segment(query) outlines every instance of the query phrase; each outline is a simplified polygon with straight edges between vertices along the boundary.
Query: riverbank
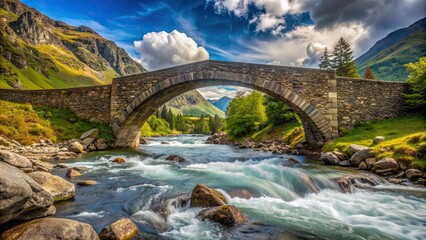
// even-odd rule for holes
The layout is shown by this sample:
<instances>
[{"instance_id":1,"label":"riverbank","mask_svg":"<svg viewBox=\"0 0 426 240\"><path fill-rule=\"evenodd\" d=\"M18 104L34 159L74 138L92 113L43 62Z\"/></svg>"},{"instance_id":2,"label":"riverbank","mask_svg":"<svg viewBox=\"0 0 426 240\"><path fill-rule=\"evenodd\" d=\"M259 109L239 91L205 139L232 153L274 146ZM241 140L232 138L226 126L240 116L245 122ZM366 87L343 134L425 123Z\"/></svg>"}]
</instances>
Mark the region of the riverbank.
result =
<instances>
[{"instance_id":1,"label":"riverbank","mask_svg":"<svg viewBox=\"0 0 426 240\"><path fill-rule=\"evenodd\" d=\"M405 185L409 185L416 184L420 186L426 185L426 121L425 117L416 115L358 124L352 130L343 132L342 136L328 143L321 149L310 149L306 146L300 143L300 135L301 128L296 128L291 131L281 131L282 135L272 134L264 130L253 135L264 135L260 138L251 137L235 140L231 139L224 133L215 134L208 139L206 143L219 144L228 144L240 148L246 148L253 149L257 151L271 151L275 153L282 153L302 155L315 155L327 165L337 165L341 167L352 167L364 171L370 171L383 177L393 183ZM268 140L268 133L272 137Z\"/></svg>"}]
</instances>

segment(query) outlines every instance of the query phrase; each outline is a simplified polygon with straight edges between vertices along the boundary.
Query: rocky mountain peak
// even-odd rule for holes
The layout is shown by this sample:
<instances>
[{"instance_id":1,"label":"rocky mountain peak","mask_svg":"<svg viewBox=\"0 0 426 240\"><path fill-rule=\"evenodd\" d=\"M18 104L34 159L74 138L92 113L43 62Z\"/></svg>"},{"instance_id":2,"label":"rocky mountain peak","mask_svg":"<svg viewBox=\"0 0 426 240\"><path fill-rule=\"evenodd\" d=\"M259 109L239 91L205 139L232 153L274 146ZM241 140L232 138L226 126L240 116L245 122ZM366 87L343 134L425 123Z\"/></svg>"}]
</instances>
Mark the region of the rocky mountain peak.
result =
<instances>
[{"instance_id":1,"label":"rocky mountain peak","mask_svg":"<svg viewBox=\"0 0 426 240\"><path fill-rule=\"evenodd\" d=\"M89 27L82 25L78 27L77 26L76 31L82 32L86 32L98 35L98 33Z\"/></svg>"}]
</instances>

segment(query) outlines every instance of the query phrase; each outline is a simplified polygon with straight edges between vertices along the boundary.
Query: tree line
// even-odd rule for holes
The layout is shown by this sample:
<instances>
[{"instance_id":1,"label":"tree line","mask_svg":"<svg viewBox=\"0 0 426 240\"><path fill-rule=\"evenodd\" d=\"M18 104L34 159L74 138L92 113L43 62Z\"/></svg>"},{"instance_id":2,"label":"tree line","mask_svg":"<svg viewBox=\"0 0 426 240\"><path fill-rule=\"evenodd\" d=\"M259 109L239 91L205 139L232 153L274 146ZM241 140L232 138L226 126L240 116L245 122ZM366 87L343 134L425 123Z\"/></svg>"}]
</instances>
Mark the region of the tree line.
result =
<instances>
[{"instance_id":1,"label":"tree line","mask_svg":"<svg viewBox=\"0 0 426 240\"><path fill-rule=\"evenodd\" d=\"M289 123L294 121L298 121L297 116L291 109L290 107L280 100L267 95L264 95L257 91L239 91L228 107L227 112L227 117L225 123L225 129L231 137L244 137L260 130L268 125L277 125Z\"/></svg>"},{"instance_id":2,"label":"tree line","mask_svg":"<svg viewBox=\"0 0 426 240\"><path fill-rule=\"evenodd\" d=\"M223 125L223 121L218 115L212 116L208 115L204 116L186 116L179 113L174 115L173 111L165 106L159 109L152 115L148 119L143 126L141 130L142 135L145 136L166 135L183 133L200 134L213 134L222 130Z\"/></svg>"},{"instance_id":3,"label":"tree line","mask_svg":"<svg viewBox=\"0 0 426 240\"><path fill-rule=\"evenodd\" d=\"M321 56L319 64L319 69L330 70L335 70L337 76L355 78L360 78L359 74L356 67L355 62L353 59L353 51L352 51L349 43L345 39L341 37L335 45L333 50L330 54L327 47L324 50L323 56ZM368 65L365 70L363 78L366 79L375 79L373 72Z\"/></svg>"}]
</instances>

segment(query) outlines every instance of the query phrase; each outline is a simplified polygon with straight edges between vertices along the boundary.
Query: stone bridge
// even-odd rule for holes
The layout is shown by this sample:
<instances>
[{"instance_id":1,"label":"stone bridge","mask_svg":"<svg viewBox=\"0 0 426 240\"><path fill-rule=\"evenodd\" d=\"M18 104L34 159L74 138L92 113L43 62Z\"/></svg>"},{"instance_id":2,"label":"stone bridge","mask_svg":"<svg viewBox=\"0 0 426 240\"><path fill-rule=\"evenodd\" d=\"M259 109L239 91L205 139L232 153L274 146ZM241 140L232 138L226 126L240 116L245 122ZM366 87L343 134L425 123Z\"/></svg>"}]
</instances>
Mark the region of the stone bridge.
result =
<instances>
[{"instance_id":1,"label":"stone bridge","mask_svg":"<svg viewBox=\"0 0 426 240\"><path fill-rule=\"evenodd\" d=\"M34 105L49 106L68 108L81 117L92 121L103 122L109 122L117 138L117 144L122 147L135 146L139 145L139 136L142 125L154 111L171 99L187 91L208 86L226 85L241 86L257 90L280 99L290 106L299 116L303 124L305 133L305 140L309 143L315 145L321 145L326 141L338 136L339 129L350 128L356 122L400 116L403 112L401 95L406 85L401 83L356 79L336 78L335 71L268 65L213 61L203 61L190 64L129 76L114 79L111 85L107 85L67 89L41 90L0 90L0 99L15 102L28 102Z\"/></svg>"}]
</instances>

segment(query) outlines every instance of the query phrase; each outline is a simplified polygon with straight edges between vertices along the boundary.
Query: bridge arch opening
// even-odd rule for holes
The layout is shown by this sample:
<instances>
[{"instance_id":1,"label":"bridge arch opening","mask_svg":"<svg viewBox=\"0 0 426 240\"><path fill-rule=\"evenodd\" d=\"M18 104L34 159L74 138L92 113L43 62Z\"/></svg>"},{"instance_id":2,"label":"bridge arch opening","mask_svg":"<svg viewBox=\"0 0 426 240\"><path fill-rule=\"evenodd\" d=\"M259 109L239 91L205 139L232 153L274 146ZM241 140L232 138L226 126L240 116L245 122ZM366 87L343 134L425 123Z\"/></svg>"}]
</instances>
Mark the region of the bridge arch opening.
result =
<instances>
[{"instance_id":1,"label":"bridge arch opening","mask_svg":"<svg viewBox=\"0 0 426 240\"><path fill-rule=\"evenodd\" d=\"M178 74L158 82L147 89L134 98L132 102L123 109L113 121L112 127L117 139L117 146L124 147L135 147L139 145L140 129L148 118L159 108L167 102L185 92L199 88L224 85L233 86L239 86L256 90L274 97L281 100L293 109L294 112L298 115L302 122L305 133L305 141L314 146L320 146L327 140L333 138L333 133L329 123L315 106L292 90L274 82L263 79L252 75L217 71L201 70L202 71Z\"/></svg>"}]
</instances>

